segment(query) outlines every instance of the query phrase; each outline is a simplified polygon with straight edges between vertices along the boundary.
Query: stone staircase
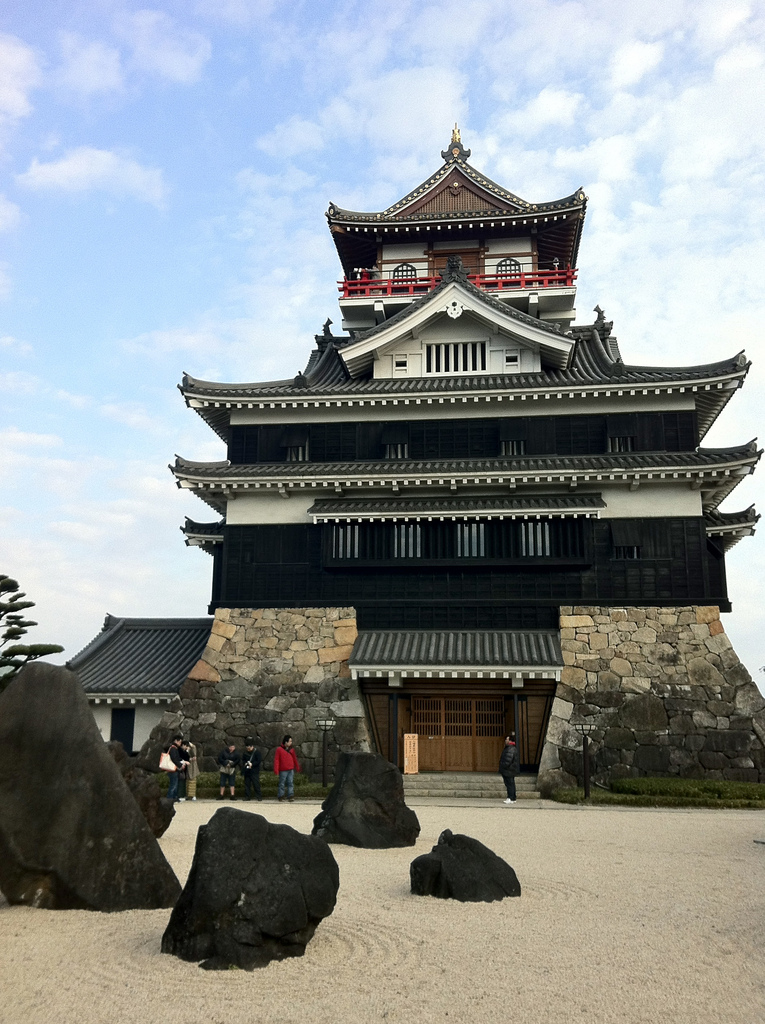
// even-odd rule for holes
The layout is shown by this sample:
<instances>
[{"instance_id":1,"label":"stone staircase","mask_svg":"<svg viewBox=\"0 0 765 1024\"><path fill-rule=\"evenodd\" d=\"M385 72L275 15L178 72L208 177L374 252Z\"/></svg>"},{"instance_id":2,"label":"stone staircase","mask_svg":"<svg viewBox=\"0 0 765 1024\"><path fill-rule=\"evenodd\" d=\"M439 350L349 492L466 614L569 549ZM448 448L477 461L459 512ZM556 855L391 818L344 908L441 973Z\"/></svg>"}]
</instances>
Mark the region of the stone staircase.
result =
<instances>
[{"instance_id":1,"label":"stone staircase","mask_svg":"<svg viewBox=\"0 0 765 1024\"><path fill-rule=\"evenodd\" d=\"M505 798L506 792L503 779L496 773L455 772L431 772L403 776L405 797L443 797L501 799ZM540 795L537 789L537 774L522 774L515 779L518 799L539 799Z\"/></svg>"}]
</instances>

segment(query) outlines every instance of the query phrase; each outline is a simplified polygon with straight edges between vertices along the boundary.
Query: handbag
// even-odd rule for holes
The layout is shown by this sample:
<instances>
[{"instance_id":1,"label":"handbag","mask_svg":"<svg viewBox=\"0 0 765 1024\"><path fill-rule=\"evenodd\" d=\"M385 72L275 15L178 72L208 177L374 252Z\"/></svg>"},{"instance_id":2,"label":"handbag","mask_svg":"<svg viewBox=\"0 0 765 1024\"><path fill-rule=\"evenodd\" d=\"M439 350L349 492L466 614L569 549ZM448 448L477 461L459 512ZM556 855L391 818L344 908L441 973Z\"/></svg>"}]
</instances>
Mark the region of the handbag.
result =
<instances>
[{"instance_id":1,"label":"handbag","mask_svg":"<svg viewBox=\"0 0 765 1024\"><path fill-rule=\"evenodd\" d=\"M159 769L166 772L174 772L178 769L167 752L162 752L159 761Z\"/></svg>"}]
</instances>

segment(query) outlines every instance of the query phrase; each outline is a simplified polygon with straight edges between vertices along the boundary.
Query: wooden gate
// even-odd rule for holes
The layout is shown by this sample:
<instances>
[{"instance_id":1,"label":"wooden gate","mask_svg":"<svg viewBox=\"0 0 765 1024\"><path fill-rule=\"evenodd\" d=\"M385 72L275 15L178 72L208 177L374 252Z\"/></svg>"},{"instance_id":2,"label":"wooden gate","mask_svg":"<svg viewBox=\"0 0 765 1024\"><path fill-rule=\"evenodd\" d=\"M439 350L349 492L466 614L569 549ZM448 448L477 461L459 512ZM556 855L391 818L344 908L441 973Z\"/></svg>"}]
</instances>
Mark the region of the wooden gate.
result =
<instances>
[{"instance_id":1,"label":"wooden gate","mask_svg":"<svg viewBox=\"0 0 765 1024\"><path fill-rule=\"evenodd\" d=\"M421 771L496 771L506 732L505 698L414 697L412 699L411 729L419 736L419 767Z\"/></svg>"}]
</instances>

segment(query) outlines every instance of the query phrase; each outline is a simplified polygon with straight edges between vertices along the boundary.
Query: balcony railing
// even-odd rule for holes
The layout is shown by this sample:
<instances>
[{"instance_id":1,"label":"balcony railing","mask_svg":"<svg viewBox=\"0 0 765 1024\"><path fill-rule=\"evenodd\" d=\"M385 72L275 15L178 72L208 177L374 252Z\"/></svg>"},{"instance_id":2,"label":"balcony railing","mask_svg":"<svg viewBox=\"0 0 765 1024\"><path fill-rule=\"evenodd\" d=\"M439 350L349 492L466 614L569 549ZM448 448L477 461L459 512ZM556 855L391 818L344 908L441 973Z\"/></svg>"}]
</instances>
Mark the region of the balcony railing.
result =
<instances>
[{"instance_id":1,"label":"balcony railing","mask_svg":"<svg viewBox=\"0 0 765 1024\"><path fill-rule=\"evenodd\" d=\"M477 287L493 292L532 290L550 288L573 287L577 276L577 270L572 268L526 272L511 275L471 274L467 278ZM414 296L427 293L440 283L440 277L419 277L406 279L374 278L363 274L356 280L346 279L337 283L342 298L401 296Z\"/></svg>"}]
</instances>

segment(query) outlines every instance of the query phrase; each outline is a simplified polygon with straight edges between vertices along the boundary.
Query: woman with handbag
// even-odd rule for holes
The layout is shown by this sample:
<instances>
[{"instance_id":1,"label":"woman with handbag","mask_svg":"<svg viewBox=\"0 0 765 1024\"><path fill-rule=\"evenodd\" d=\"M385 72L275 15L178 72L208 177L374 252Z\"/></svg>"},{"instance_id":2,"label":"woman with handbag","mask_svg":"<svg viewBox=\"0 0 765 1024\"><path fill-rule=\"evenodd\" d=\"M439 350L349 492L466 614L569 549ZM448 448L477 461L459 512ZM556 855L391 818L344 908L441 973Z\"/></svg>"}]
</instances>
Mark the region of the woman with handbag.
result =
<instances>
[{"instance_id":1,"label":"woman with handbag","mask_svg":"<svg viewBox=\"0 0 765 1024\"><path fill-rule=\"evenodd\" d=\"M179 797L178 793L180 777L181 773L188 763L184 758L184 754L181 747L183 737L178 733L173 739L166 752L172 764L172 768L164 768L168 773L169 782L167 798L173 802L178 801Z\"/></svg>"}]
</instances>

